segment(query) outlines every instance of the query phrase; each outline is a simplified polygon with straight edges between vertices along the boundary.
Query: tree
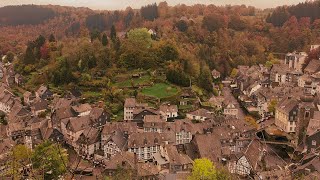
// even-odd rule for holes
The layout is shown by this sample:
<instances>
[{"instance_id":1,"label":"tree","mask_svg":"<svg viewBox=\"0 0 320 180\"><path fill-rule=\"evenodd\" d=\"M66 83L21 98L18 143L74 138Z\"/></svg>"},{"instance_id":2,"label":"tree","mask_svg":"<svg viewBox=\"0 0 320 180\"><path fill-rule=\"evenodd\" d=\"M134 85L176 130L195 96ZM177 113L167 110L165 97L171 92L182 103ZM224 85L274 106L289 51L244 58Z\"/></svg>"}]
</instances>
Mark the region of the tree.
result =
<instances>
[{"instance_id":1,"label":"tree","mask_svg":"<svg viewBox=\"0 0 320 180\"><path fill-rule=\"evenodd\" d=\"M127 35L128 38L128 42L133 46L131 47L140 48L149 48L151 46L152 40L151 36L148 31L148 29L144 28L137 28L139 29L134 29L129 31Z\"/></svg>"},{"instance_id":2,"label":"tree","mask_svg":"<svg viewBox=\"0 0 320 180\"><path fill-rule=\"evenodd\" d=\"M210 160L206 158L201 158L203 159L197 159L194 161L194 165L193 167L191 176L188 177L189 180L216 180L217 178L217 173L216 169L213 164Z\"/></svg>"},{"instance_id":3,"label":"tree","mask_svg":"<svg viewBox=\"0 0 320 180\"><path fill-rule=\"evenodd\" d=\"M275 109L278 103L276 99L274 99L270 101L268 105L268 110L269 112L274 114L275 113Z\"/></svg>"},{"instance_id":4,"label":"tree","mask_svg":"<svg viewBox=\"0 0 320 180\"><path fill-rule=\"evenodd\" d=\"M49 36L49 41L50 43L55 42L56 42L55 36L52 34Z\"/></svg>"},{"instance_id":5,"label":"tree","mask_svg":"<svg viewBox=\"0 0 320 180\"><path fill-rule=\"evenodd\" d=\"M50 141L46 141L41 144L35 147L32 157L33 168L34 168L40 173L37 173L41 175L46 179L58 179L60 175L64 174L67 170L66 167L68 156L66 150L62 149L59 144L54 144Z\"/></svg>"},{"instance_id":6,"label":"tree","mask_svg":"<svg viewBox=\"0 0 320 180\"><path fill-rule=\"evenodd\" d=\"M34 54L33 51L33 47L31 45L27 45L29 46L27 47L25 55L23 59L24 64L26 64L26 65L35 63L36 59Z\"/></svg>"},{"instance_id":7,"label":"tree","mask_svg":"<svg viewBox=\"0 0 320 180\"><path fill-rule=\"evenodd\" d=\"M108 44L108 39L106 34L104 33L101 40L103 46L107 46Z\"/></svg>"},{"instance_id":8,"label":"tree","mask_svg":"<svg viewBox=\"0 0 320 180\"><path fill-rule=\"evenodd\" d=\"M94 29L94 30L90 32L90 34L91 42L92 42L96 39L100 40L101 36L100 38L101 33L98 29Z\"/></svg>"},{"instance_id":9,"label":"tree","mask_svg":"<svg viewBox=\"0 0 320 180\"><path fill-rule=\"evenodd\" d=\"M232 71L230 75L231 78L235 78L237 76L238 72L239 71L235 68L233 69L232 70Z\"/></svg>"},{"instance_id":10,"label":"tree","mask_svg":"<svg viewBox=\"0 0 320 180\"><path fill-rule=\"evenodd\" d=\"M168 42L161 41L163 42L158 43L156 47L156 53L160 63L162 63L172 60L170 61L174 61L178 59L179 55L178 50L176 46Z\"/></svg>"},{"instance_id":11,"label":"tree","mask_svg":"<svg viewBox=\"0 0 320 180\"><path fill-rule=\"evenodd\" d=\"M187 22L183 20L179 20L176 24L176 28L177 27L179 31L184 32L186 32L188 30L188 26Z\"/></svg>"},{"instance_id":12,"label":"tree","mask_svg":"<svg viewBox=\"0 0 320 180\"><path fill-rule=\"evenodd\" d=\"M158 8L156 3L152 4L145 6L140 9L141 16L145 19L151 21L152 21L157 18L159 17Z\"/></svg>"},{"instance_id":13,"label":"tree","mask_svg":"<svg viewBox=\"0 0 320 180\"><path fill-rule=\"evenodd\" d=\"M188 77L182 70L171 69L166 73L166 77L168 81L172 83L180 86L187 87L190 85L190 81Z\"/></svg>"},{"instance_id":14,"label":"tree","mask_svg":"<svg viewBox=\"0 0 320 180\"><path fill-rule=\"evenodd\" d=\"M36 48L40 49L45 43L46 41L45 37L41 35L39 35L39 37L35 40L35 44Z\"/></svg>"},{"instance_id":15,"label":"tree","mask_svg":"<svg viewBox=\"0 0 320 180\"><path fill-rule=\"evenodd\" d=\"M211 32L216 31L226 26L226 23L223 16L218 14L212 14L205 16L203 19L203 27L207 28L207 30Z\"/></svg>"},{"instance_id":16,"label":"tree","mask_svg":"<svg viewBox=\"0 0 320 180\"><path fill-rule=\"evenodd\" d=\"M200 74L198 80L199 86L208 92L212 92L213 90L212 83L212 79L211 74L208 68L206 67L204 67L204 69L203 67L201 71L200 69Z\"/></svg>"},{"instance_id":17,"label":"tree","mask_svg":"<svg viewBox=\"0 0 320 180\"><path fill-rule=\"evenodd\" d=\"M32 162L30 158L32 154L31 150L26 147L27 146L21 145L17 145L16 147L15 145L9 155L9 159L7 162L8 170L5 174L11 177L15 180L17 179L21 179L23 175L21 172L22 169L28 169L28 167L31 163Z\"/></svg>"},{"instance_id":18,"label":"tree","mask_svg":"<svg viewBox=\"0 0 320 180\"><path fill-rule=\"evenodd\" d=\"M117 38L117 34L116 29L114 25L112 25L110 33L110 37L113 43L115 43L115 42Z\"/></svg>"}]
</instances>

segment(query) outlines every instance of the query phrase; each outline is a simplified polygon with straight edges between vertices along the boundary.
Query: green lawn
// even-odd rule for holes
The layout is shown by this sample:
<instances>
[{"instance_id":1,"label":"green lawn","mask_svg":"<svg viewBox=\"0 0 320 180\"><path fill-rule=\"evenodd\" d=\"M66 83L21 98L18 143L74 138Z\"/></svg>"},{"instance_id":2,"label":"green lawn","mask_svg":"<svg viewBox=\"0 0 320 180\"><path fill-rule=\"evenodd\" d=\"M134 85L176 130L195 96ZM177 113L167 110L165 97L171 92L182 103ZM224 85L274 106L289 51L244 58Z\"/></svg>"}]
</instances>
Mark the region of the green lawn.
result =
<instances>
[{"instance_id":1,"label":"green lawn","mask_svg":"<svg viewBox=\"0 0 320 180\"><path fill-rule=\"evenodd\" d=\"M175 87L164 83L159 83L155 84L151 87L144 88L141 92L141 93L145 95L150 96L156 97L161 99L164 98L176 95L179 91L180 90Z\"/></svg>"},{"instance_id":2,"label":"green lawn","mask_svg":"<svg viewBox=\"0 0 320 180\"><path fill-rule=\"evenodd\" d=\"M147 75L145 76L143 76L139 78L131 78L122 82L119 82L115 83L115 86L122 88L127 87L131 87L132 85L132 81L135 86L140 85L146 85L150 83L151 77L152 76Z\"/></svg>"}]
</instances>

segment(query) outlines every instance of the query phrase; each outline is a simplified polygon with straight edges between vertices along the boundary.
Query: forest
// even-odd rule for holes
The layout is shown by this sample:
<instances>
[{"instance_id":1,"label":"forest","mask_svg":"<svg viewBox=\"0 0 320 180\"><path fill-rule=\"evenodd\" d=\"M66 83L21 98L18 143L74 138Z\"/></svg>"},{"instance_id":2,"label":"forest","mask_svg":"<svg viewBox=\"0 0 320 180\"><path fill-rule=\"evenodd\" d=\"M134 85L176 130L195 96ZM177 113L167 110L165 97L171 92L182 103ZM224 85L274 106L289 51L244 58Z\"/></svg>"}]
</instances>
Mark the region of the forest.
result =
<instances>
[{"instance_id":1,"label":"forest","mask_svg":"<svg viewBox=\"0 0 320 180\"><path fill-rule=\"evenodd\" d=\"M8 8L23 8L32 9L31 15L39 18L34 20L30 17L29 25L19 23L21 16L12 16L10 21L3 19L7 24L1 27L0 44L0 54L14 54L18 57L13 62L16 71L27 77L26 89L33 91L39 84L49 84L55 87L64 88L79 87L89 89L103 89L99 94L111 102L121 101L122 92L115 87L122 74L138 71L148 73L144 80L148 81L151 76L155 82L163 82L160 76L154 75L164 73L167 81L180 87L195 85L205 92L213 92L211 72L214 68L222 73L222 77L229 76L233 69L239 65L245 65L266 64L270 67L276 58L280 58L279 54L297 51L308 51L310 44L316 44L320 42L319 0L314 2L302 3L295 6L287 6L263 10L245 6L232 6L198 5L189 6L185 5L169 6L165 1L158 4L151 4L140 9L133 9L129 7L122 11L96 11L86 8L79 8L56 6L21 6L0 8L0 14L6 12ZM124 84L134 87L138 86L132 81ZM129 92L136 96L136 91Z\"/></svg>"},{"instance_id":2,"label":"forest","mask_svg":"<svg viewBox=\"0 0 320 180\"><path fill-rule=\"evenodd\" d=\"M7 25L15 26L22 25L35 25L40 24L54 17L55 13L52 9L33 5L23 5L21 6L9 6L0 8L0 26Z\"/></svg>"}]
</instances>

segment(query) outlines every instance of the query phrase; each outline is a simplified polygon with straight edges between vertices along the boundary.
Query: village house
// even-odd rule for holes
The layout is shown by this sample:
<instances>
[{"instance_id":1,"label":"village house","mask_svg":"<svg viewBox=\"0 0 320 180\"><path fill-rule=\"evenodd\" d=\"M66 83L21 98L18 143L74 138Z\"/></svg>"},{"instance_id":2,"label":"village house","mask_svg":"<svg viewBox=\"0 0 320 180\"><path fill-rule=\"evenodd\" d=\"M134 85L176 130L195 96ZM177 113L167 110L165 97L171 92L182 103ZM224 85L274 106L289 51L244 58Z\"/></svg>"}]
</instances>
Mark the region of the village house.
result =
<instances>
[{"instance_id":1,"label":"village house","mask_svg":"<svg viewBox=\"0 0 320 180\"><path fill-rule=\"evenodd\" d=\"M223 114L226 116L230 116L233 117L238 118L239 109L236 107L236 103L231 102L227 102L227 104L225 101L226 104L223 110Z\"/></svg>"},{"instance_id":2,"label":"village house","mask_svg":"<svg viewBox=\"0 0 320 180\"><path fill-rule=\"evenodd\" d=\"M61 123L61 122L65 120L66 119L73 117L76 117L77 115L71 107L64 107L53 111L51 115L51 119L52 121L53 127L59 127L60 129Z\"/></svg>"},{"instance_id":3,"label":"village house","mask_svg":"<svg viewBox=\"0 0 320 180\"><path fill-rule=\"evenodd\" d=\"M279 102L276 108L275 115L275 125L279 127L283 130L288 133L292 133L296 132L296 129L298 117L298 108L299 102L294 98L288 97Z\"/></svg>"},{"instance_id":4,"label":"village house","mask_svg":"<svg viewBox=\"0 0 320 180\"><path fill-rule=\"evenodd\" d=\"M25 105L29 105L33 103L36 98L36 96L32 93L28 91L27 91L23 94L23 98Z\"/></svg>"},{"instance_id":5,"label":"village house","mask_svg":"<svg viewBox=\"0 0 320 180\"><path fill-rule=\"evenodd\" d=\"M262 143L258 140L252 140L251 142L243 154L235 155L228 163L228 168L231 173L236 174L237 174L244 177L248 176L253 172L251 171L255 171L261 167L261 161L263 157L265 150L265 149Z\"/></svg>"},{"instance_id":6,"label":"village house","mask_svg":"<svg viewBox=\"0 0 320 180\"><path fill-rule=\"evenodd\" d=\"M14 97L15 96L8 91L4 90L3 92L0 92L0 111L2 111L6 113L9 113L15 102Z\"/></svg>"},{"instance_id":7,"label":"village house","mask_svg":"<svg viewBox=\"0 0 320 180\"><path fill-rule=\"evenodd\" d=\"M39 116L40 114L45 113L48 109L48 101L46 100L39 99L39 100L33 103L31 107L31 111L34 116Z\"/></svg>"},{"instance_id":8,"label":"village house","mask_svg":"<svg viewBox=\"0 0 320 180\"><path fill-rule=\"evenodd\" d=\"M189 143L192 139L194 134L199 133L200 133L200 129L198 132L196 129L195 125L193 125L193 123L187 120L180 120L172 123L167 124L167 126L165 130L165 133L171 133L171 135L173 138L174 144L177 145L183 145Z\"/></svg>"},{"instance_id":9,"label":"village house","mask_svg":"<svg viewBox=\"0 0 320 180\"><path fill-rule=\"evenodd\" d=\"M128 140L128 151L136 154L139 161L147 161L152 160L152 155L160 151L160 147L161 145L165 140L163 136L162 136L158 133L145 132L143 133L134 133L129 135Z\"/></svg>"},{"instance_id":10,"label":"village house","mask_svg":"<svg viewBox=\"0 0 320 180\"><path fill-rule=\"evenodd\" d=\"M307 74L311 75L316 73L320 71L320 60L318 59L313 59L313 61L312 59L304 70L304 73Z\"/></svg>"},{"instance_id":11,"label":"village house","mask_svg":"<svg viewBox=\"0 0 320 180\"><path fill-rule=\"evenodd\" d=\"M58 129L53 127L52 125L52 121L47 119L43 121L40 127L40 129L41 135L43 140L48 140L50 141L63 143L64 141L64 135Z\"/></svg>"},{"instance_id":12,"label":"village house","mask_svg":"<svg viewBox=\"0 0 320 180\"><path fill-rule=\"evenodd\" d=\"M133 122L116 122L118 123L112 122L107 122L103 128L102 132L101 133L101 137L102 141L104 141L108 139L113 133L113 132L118 131L122 132L126 138L131 134L134 133L139 132L143 132L143 130L139 129L137 123Z\"/></svg>"},{"instance_id":13,"label":"village house","mask_svg":"<svg viewBox=\"0 0 320 180\"><path fill-rule=\"evenodd\" d=\"M92 127L99 128L103 127L109 120L110 122L110 117L107 112L103 109L101 108L96 107L92 108L89 114L90 122L90 124Z\"/></svg>"},{"instance_id":14,"label":"village house","mask_svg":"<svg viewBox=\"0 0 320 180\"><path fill-rule=\"evenodd\" d=\"M111 177L117 173L119 169L120 168L127 172L131 173L132 174L136 173L136 175L140 178L138 179L146 180L159 179L159 171L156 166L151 163L146 163L138 162L135 154L130 152L121 152L114 156L110 159L104 160L103 167L104 168L107 175Z\"/></svg>"},{"instance_id":15,"label":"village house","mask_svg":"<svg viewBox=\"0 0 320 180\"><path fill-rule=\"evenodd\" d=\"M191 112L187 113L186 116L187 118L191 120L195 120L204 121L213 117L213 113L205 109L198 109L198 110Z\"/></svg>"},{"instance_id":16,"label":"village house","mask_svg":"<svg viewBox=\"0 0 320 180\"><path fill-rule=\"evenodd\" d=\"M104 157L110 159L111 157L116 155L116 154L127 150L127 139L125 138L125 134L119 130L112 131L114 132L109 135L111 136L102 136L101 142L104 154Z\"/></svg>"},{"instance_id":17,"label":"village house","mask_svg":"<svg viewBox=\"0 0 320 180\"><path fill-rule=\"evenodd\" d=\"M160 152L154 154L153 157L154 162L158 167L160 169L168 169L170 173L190 172L191 171L193 166L193 162L191 158L187 155L185 154L179 153L176 146L172 144L167 144L165 145L160 147Z\"/></svg>"},{"instance_id":18,"label":"village house","mask_svg":"<svg viewBox=\"0 0 320 180\"><path fill-rule=\"evenodd\" d=\"M302 72L302 67L305 62L307 55L305 52L292 52L294 53L290 53L286 54L285 59L285 63L288 67L288 68L298 72Z\"/></svg>"},{"instance_id":19,"label":"village house","mask_svg":"<svg viewBox=\"0 0 320 180\"><path fill-rule=\"evenodd\" d=\"M26 108L21 105L20 101L16 100L13 106L11 111L7 114L8 123L15 123L19 122L20 123L24 123L31 119L31 115L30 111L26 109Z\"/></svg>"},{"instance_id":20,"label":"village house","mask_svg":"<svg viewBox=\"0 0 320 180\"><path fill-rule=\"evenodd\" d=\"M133 120L133 115L134 117L133 113L134 109L145 107L147 106L147 104L143 104L137 103L135 98L128 98L125 100L124 109L124 119L125 121L132 120Z\"/></svg>"},{"instance_id":21,"label":"village house","mask_svg":"<svg viewBox=\"0 0 320 180\"><path fill-rule=\"evenodd\" d=\"M49 90L47 86L41 85L37 91L36 90L35 94L38 99L47 99L52 97L53 95L53 93Z\"/></svg>"},{"instance_id":22,"label":"village house","mask_svg":"<svg viewBox=\"0 0 320 180\"><path fill-rule=\"evenodd\" d=\"M302 100L298 100L294 98L290 97L288 97L283 99L283 100L279 102L276 108L275 119L275 125L282 129L284 131L288 133L295 133L296 135L296 140L298 140L299 141L294 141L295 144L303 140L302 133L307 130L308 124L312 117L314 117L314 112L316 108L312 100L307 97L302 97Z\"/></svg>"},{"instance_id":23,"label":"village house","mask_svg":"<svg viewBox=\"0 0 320 180\"><path fill-rule=\"evenodd\" d=\"M174 118L178 117L178 109L177 105L164 104L159 107L159 111L162 116L171 119L169 118Z\"/></svg>"},{"instance_id":24,"label":"village house","mask_svg":"<svg viewBox=\"0 0 320 180\"><path fill-rule=\"evenodd\" d=\"M99 130L98 130L94 128L87 128L82 132L76 142L77 146L75 149L78 154L81 155L86 158L92 158L94 153L99 149L100 149L100 135Z\"/></svg>"},{"instance_id":25,"label":"village house","mask_svg":"<svg viewBox=\"0 0 320 180\"><path fill-rule=\"evenodd\" d=\"M320 111L316 111L315 113L314 111L314 118L311 119L308 125L307 131L306 134L306 140L305 144L308 151L309 152L313 152L320 147Z\"/></svg>"},{"instance_id":26,"label":"village house","mask_svg":"<svg viewBox=\"0 0 320 180\"><path fill-rule=\"evenodd\" d=\"M143 126L143 121L145 116L150 115L156 115L160 113L155 109L147 107L139 107L141 108L137 108L133 110L133 117L132 122L136 122L140 128L141 127Z\"/></svg>"},{"instance_id":27,"label":"village house","mask_svg":"<svg viewBox=\"0 0 320 180\"><path fill-rule=\"evenodd\" d=\"M164 130L166 126L166 119L164 118L160 115L146 115L144 118L143 122L143 126L144 132L155 132L162 133Z\"/></svg>"},{"instance_id":28,"label":"village house","mask_svg":"<svg viewBox=\"0 0 320 180\"><path fill-rule=\"evenodd\" d=\"M73 111L76 112L77 115L81 117L81 116L85 116L89 115L91 110L92 110L92 108L90 104L86 103L87 104L81 104L73 106L72 107Z\"/></svg>"},{"instance_id":29,"label":"village house","mask_svg":"<svg viewBox=\"0 0 320 180\"><path fill-rule=\"evenodd\" d=\"M286 64L274 64L270 72L270 78L271 82L273 82L281 85L286 83L291 82L293 81L291 72L289 68Z\"/></svg>"},{"instance_id":30,"label":"village house","mask_svg":"<svg viewBox=\"0 0 320 180\"><path fill-rule=\"evenodd\" d=\"M95 129L89 126L90 121L89 116L82 116L80 117L73 117L61 120L61 131L65 138L68 143L74 147L76 147L76 146L75 142L79 139L80 135L87 129Z\"/></svg>"}]
</instances>

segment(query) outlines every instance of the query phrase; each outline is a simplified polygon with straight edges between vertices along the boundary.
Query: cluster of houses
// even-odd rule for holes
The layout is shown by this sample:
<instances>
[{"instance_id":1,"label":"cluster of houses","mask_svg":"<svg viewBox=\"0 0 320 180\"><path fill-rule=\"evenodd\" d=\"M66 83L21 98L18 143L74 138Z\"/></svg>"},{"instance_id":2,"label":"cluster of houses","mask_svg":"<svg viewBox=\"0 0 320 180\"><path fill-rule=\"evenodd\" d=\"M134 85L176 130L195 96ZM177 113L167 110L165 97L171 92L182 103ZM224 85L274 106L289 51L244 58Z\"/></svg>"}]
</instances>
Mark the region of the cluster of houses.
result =
<instances>
[{"instance_id":1,"label":"cluster of houses","mask_svg":"<svg viewBox=\"0 0 320 180\"><path fill-rule=\"evenodd\" d=\"M155 108L134 98L125 98L123 121L112 122L109 113L100 105L82 103L79 93L71 91L62 96L52 93L48 87L43 85L34 92L25 91L22 98L15 96L10 87L12 84L21 85L22 77L18 82L19 76L11 82L7 81L14 73L7 69L1 67L0 71L3 75L0 90L0 110L6 114L7 124L0 124L0 171L4 171L6 167L6 162L11 149L15 144L24 144L31 149L46 140L57 142L71 148L82 158L92 163L92 167L100 168L107 175L111 176L118 172L119 167L135 171L135 175L142 179L161 179L165 178L182 179L191 172L194 160L200 158L209 158L217 167L226 169L232 174L242 177L251 177L255 179L286 179L298 174L303 174L309 177L319 177L320 173L319 163L320 125L320 107L317 78L320 72L320 60L313 60L304 68L307 57L305 53L288 53L284 60L270 69L262 65L252 66L238 66L237 76L224 80L225 88L219 88L220 93L209 100L215 107L215 112L200 108L186 113L182 117L177 105L165 103ZM279 145L293 147L295 151L304 155L303 159L297 164L292 163L292 159L277 143L273 144L258 136L259 133L271 137L276 137L280 132L282 140L284 136L289 141ZM257 115L265 120L258 129L249 122L244 120L243 109L248 113ZM220 73L215 70L211 72L214 79L220 79ZM181 98L179 105L187 103ZM222 113L217 115L217 109ZM275 102L274 107L269 107ZM269 124L263 127L263 123Z\"/></svg>"},{"instance_id":2,"label":"cluster of houses","mask_svg":"<svg viewBox=\"0 0 320 180\"><path fill-rule=\"evenodd\" d=\"M269 68L262 65L248 66L238 66L236 77L226 80L225 83L230 84L234 95L236 95L242 106L247 112L260 118L257 122L261 123L260 126L266 136L274 140L279 138L283 141L287 141L294 150L305 156L310 156L319 161L320 139L320 59L313 59L309 60L306 52L294 52L286 54L283 60ZM307 168L298 171L314 176L314 173L319 175L319 162L318 167L311 170ZM311 51L318 47L313 45Z\"/></svg>"}]
</instances>

